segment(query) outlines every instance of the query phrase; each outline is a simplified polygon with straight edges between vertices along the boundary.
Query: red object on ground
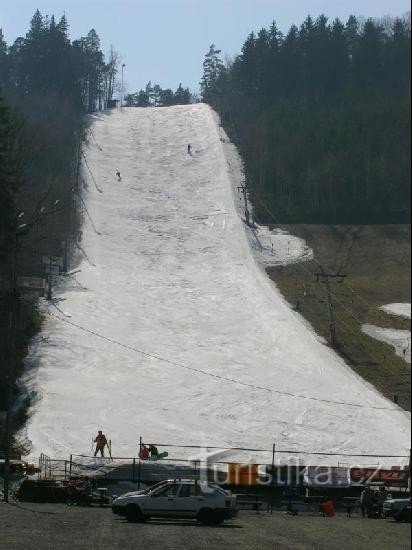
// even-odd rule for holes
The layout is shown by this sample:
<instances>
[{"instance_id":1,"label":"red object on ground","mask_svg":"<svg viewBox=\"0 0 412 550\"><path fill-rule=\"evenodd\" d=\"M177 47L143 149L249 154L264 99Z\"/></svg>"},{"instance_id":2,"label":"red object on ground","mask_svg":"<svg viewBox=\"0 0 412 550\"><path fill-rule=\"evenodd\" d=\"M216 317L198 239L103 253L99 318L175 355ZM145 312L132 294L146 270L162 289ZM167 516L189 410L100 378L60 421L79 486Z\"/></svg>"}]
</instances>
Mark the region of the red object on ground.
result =
<instances>
[{"instance_id":1,"label":"red object on ground","mask_svg":"<svg viewBox=\"0 0 412 550\"><path fill-rule=\"evenodd\" d=\"M321 506L322 510L326 517L333 517L335 514L334 505L332 500L329 500L321 504Z\"/></svg>"}]
</instances>

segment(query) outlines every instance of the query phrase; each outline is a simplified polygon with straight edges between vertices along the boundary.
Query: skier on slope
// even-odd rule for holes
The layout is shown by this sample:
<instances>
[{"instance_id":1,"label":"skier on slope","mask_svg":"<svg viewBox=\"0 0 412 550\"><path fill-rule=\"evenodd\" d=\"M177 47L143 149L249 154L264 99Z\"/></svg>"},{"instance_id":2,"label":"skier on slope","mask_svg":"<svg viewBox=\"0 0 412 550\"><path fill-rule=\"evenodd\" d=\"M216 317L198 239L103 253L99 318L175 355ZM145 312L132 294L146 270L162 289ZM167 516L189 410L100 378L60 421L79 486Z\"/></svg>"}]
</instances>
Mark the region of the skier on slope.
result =
<instances>
[{"instance_id":1,"label":"skier on slope","mask_svg":"<svg viewBox=\"0 0 412 550\"><path fill-rule=\"evenodd\" d=\"M100 450L100 452L102 457L104 457L104 449L107 444L108 444L106 436L103 434L101 430L100 431L99 429L98 434L94 440L95 444L96 442L96 447L94 455L95 457Z\"/></svg>"},{"instance_id":2,"label":"skier on slope","mask_svg":"<svg viewBox=\"0 0 412 550\"><path fill-rule=\"evenodd\" d=\"M191 151L192 147L191 144L188 144L187 147L187 152L190 156L191 155Z\"/></svg>"},{"instance_id":3,"label":"skier on slope","mask_svg":"<svg viewBox=\"0 0 412 550\"><path fill-rule=\"evenodd\" d=\"M121 177L120 171L118 170L117 169L116 174L117 178L119 182L120 182L122 178Z\"/></svg>"}]
</instances>

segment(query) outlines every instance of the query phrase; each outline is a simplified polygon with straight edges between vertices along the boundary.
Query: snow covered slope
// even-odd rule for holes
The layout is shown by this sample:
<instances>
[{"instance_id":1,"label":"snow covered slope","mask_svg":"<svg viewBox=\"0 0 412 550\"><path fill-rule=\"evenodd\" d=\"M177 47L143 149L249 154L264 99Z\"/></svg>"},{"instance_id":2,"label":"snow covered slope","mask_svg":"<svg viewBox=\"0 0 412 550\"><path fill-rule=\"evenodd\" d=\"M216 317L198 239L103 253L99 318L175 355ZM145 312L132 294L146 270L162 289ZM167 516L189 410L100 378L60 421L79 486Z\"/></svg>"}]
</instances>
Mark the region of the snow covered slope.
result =
<instances>
[{"instance_id":1,"label":"snow covered slope","mask_svg":"<svg viewBox=\"0 0 412 550\"><path fill-rule=\"evenodd\" d=\"M55 457L67 457L69 453L90 453L90 438L101 428L112 438L114 455L136 457L138 437L141 433L146 441L269 448L275 440L278 449L351 453L407 455L410 444L408 415L363 382L315 335L285 301L254 260L243 224L235 207L227 161L214 114L207 106L201 104L154 109L123 109L93 116L93 134L85 154L100 193L85 166L83 176L88 185L83 196L94 225L85 217L82 247L84 251L77 280L62 285L57 295L66 300L58 306L67 316L51 306L42 337L33 346L29 362L39 366L29 370L25 382L30 389L40 392L26 430L34 455L43 452ZM321 459L303 455L308 463L318 463ZM388 464L402 463L401 459L385 459ZM339 456L323 460L336 465ZM187 143L192 144L192 155L187 154ZM120 170L122 181L117 181L115 171ZM362 459L377 464L378 459Z\"/></svg>"}]
</instances>

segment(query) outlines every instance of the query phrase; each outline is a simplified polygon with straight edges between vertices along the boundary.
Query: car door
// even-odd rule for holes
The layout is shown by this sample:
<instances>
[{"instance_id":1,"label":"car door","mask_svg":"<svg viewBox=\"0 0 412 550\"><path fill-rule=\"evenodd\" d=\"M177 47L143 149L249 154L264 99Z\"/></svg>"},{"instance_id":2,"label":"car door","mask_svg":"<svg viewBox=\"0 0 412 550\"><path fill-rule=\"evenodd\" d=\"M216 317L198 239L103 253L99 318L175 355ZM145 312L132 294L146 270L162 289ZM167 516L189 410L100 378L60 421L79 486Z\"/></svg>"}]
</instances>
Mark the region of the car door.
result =
<instances>
[{"instance_id":1,"label":"car door","mask_svg":"<svg viewBox=\"0 0 412 550\"><path fill-rule=\"evenodd\" d=\"M146 502L144 511L146 515L161 516L173 516L177 514L175 513L176 507L176 497L180 487L180 484L176 483L170 483L170 484L155 490L149 494L149 497Z\"/></svg>"},{"instance_id":2,"label":"car door","mask_svg":"<svg viewBox=\"0 0 412 550\"><path fill-rule=\"evenodd\" d=\"M203 507L204 496L200 488L198 483L182 483L179 491L176 497L176 509L178 510L181 517L196 517L199 509Z\"/></svg>"}]
</instances>

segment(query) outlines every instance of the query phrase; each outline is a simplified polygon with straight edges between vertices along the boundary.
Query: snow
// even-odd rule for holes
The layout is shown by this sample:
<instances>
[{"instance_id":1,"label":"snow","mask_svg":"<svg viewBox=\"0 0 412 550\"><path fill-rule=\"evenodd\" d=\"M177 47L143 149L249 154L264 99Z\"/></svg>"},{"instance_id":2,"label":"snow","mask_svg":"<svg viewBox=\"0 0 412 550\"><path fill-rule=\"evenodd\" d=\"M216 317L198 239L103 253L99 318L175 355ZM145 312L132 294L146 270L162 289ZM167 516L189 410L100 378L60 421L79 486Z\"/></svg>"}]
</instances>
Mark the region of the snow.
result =
<instances>
[{"instance_id":1,"label":"snow","mask_svg":"<svg viewBox=\"0 0 412 550\"><path fill-rule=\"evenodd\" d=\"M292 450L301 451L304 464L334 464L343 460L357 464L407 464L410 444L409 415L386 399L354 373L309 327L283 298L251 251L250 233L238 214L239 197L234 183L241 173L240 161L232 146L224 141L214 113L204 104L166 108L124 109L91 116L94 137L83 151L101 193L97 189L86 166L82 172L86 184L83 195L91 219L85 216L79 266L75 278L61 278L54 305L44 305L47 316L41 337L32 342L24 383L28 391L38 393L23 437L32 442L32 457L44 453L55 458L67 458L70 453L90 454L92 438L100 428L111 438L114 456L136 456L139 434L148 442L268 449L276 442L277 456L283 463L294 460ZM305 245L279 231L270 233L258 227L256 235L277 259L286 262L288 254L295 262L311 254ZM376 458L320 457L306 453L321 452L381 455ZM270 463L271 453L249 452L233 456ZM178 450L161 448L174 456L179 456ZM187 155L187 143L192 144L192 155ZM120 170L122 181L117 181L115 170ZM188 456L188 449L180 451L180 456ZM407 458L383 458L388 454Z\"/></svg>"},{"instance_id":2,"label":"snow","mask_svg":"<svg viewBox=\"0 0 412 550\"><path fill-rule=\"evenodd\" d=\"M391 304L384 305L380 307L381 310L391 315L401 316L406 318L411 319L411 303L393 303Z\"/></svg>"},{"instance_id":3,"label":"snow","mask_svg":"<svg viewBox=\"0 0 412 550\"><path fill-rule=\"evenodd\" d=\"M394 347L396 355L403 358L407 363L411 363L411 331L405 330L384 328L377 326L368 324L364 324L362 327L362 331L373 338L388 344Z\"/></svg>"}]
</instances>

